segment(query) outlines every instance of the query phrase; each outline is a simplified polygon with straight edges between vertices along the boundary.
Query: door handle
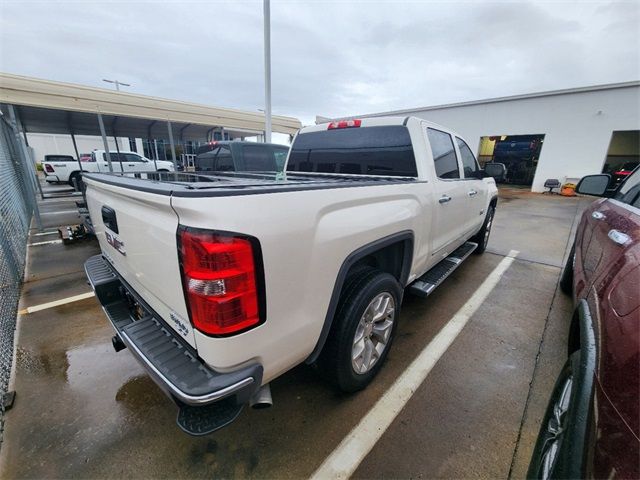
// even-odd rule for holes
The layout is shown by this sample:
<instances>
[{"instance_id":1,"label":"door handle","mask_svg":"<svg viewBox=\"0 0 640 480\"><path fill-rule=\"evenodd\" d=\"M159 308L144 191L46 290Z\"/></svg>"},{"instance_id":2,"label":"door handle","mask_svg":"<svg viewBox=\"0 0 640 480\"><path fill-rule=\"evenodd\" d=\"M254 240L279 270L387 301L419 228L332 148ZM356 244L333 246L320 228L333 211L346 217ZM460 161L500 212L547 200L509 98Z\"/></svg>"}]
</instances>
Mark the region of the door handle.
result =
<instances>
[{"instance_id":1,"label":"door handle","mask_svg":"<svg viewBox=\"0 0 640 480\"><path fill-rule=\"evenodd\" d=\"M131 163L130 163L127 165L132 167L136 165L135 164Z\"/></svg>"},{"instance_id":2,"label":"door handle","mask_svg":"<svg viewBox=\"0 0 640 480\"><path fill-rule=\"evenodd\" d=\"M605 215L598 211L594 211L592 214L592 218L597 219L595 220L600 220L605 219Z\"/></svg>"},{"instance_id":3,"label":"door handle","mask_svg":"<svg viewBox=\"0 0 640 480\"><path fill-rule=\"evenodd\" d=\"M626 244L630 239L629 235L614 229L613 229L608 232L608 236L611 240L617 244L622 245Z\"/></svg>"},{"instance_id":4,"label":"door handle","mask_svg":"<svg viewBox=\"0 0 640 480\"><path fill-rule=\"evenodd\" d=\"M470 197L474 197L473 196L477 195L478 192L475 190L471 190L468 192L468 196Z\"/></svg>"},{"instance_id":5,"label":"door handle","mask_svg":"<svg viewBox=\"0 0 640 480\"><path fill-rule=\"evenodd\" d=\"M452 198L450 196L444 195L438 200L440 204L443 204L448 202L451 201Z\"/></svg>"}]
</instances>

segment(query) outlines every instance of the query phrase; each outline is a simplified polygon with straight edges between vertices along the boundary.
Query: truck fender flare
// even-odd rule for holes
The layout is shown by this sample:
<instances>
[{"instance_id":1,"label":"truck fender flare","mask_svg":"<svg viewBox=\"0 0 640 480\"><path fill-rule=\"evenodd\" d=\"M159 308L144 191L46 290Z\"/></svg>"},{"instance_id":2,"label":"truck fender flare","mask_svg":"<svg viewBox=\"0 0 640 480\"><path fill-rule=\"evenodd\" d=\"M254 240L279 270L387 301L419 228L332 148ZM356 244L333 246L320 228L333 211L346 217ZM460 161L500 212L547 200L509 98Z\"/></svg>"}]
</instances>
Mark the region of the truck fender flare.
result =
<instances>
[{"instance_id":1,"label":"truck fender flare","mask_svg":"<svg viewBox=\"0 0 640 480\"><path fill-rule=\"evenodd\" d=\"M342 289L348 273L351 267L359 260L381 249L393 244L400 242L404 243L403 257L400 272L399 282L403 288L406 286L410 272L413 256L414 234L412 230L406 230L382 238L372 242L357 249L347 256L339 269L323 325L320 334L319 338L314 349L305 361L308 365L316 361L323 348L330 331Z\"/></svg>"}]
</instances>

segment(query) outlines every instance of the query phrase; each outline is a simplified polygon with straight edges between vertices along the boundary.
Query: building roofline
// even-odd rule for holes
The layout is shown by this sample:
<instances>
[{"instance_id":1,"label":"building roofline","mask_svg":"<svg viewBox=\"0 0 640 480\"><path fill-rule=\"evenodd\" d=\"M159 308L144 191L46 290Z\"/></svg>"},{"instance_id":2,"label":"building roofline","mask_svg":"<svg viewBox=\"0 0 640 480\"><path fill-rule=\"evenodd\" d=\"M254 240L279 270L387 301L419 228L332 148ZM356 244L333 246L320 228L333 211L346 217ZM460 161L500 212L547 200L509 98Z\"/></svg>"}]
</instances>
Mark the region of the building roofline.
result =
<instances>
[{"instance_id":1,"label":"building roofline","mask_svg":"<svg viewBox=\"0 0 640 480\"><path fill-rule=\"evenodd\" d=\"M630 81L571 88L546 91L491 98L469 101L435 105L415 108L394 110L382 112L340 117L330 118L322 116L321 118L328 118L328 120L336 120L344 118L379 116L409 115L413 113L427 111L451 108L463 107L483 104L504 102L535 98L570 94L583 93L604 90L609 90L625 88L640 87L640 80Z\"/></svg>"}]
</instances>

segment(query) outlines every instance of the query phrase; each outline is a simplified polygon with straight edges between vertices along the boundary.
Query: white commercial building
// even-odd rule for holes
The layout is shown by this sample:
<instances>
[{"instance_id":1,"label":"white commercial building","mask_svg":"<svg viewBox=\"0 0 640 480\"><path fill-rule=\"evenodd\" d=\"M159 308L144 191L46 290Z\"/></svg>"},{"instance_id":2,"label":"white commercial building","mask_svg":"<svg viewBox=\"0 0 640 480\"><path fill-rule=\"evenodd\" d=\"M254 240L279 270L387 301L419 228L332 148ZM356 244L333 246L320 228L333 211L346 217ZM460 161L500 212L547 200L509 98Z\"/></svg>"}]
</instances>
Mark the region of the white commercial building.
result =
<instances>
[{"instance_id":1,"label":"white commercial building","mask_svg":"<svg viewBox=\"0 0 640 480\"><path fill-rule=\"evenodd\" d=\"M524 181L515 183L532 184L532 191L542 191L545 180L553 178L562 182L605 170L611 171L640 162L640 81L629 82L528 94L451 104L354 116L349 118L393 115L404 116L416 116L454 129L466 139L481 161L499 161L512 155L514 169L518 170L518 162L522 165ZM531 145L529 158L517 149ZM510 144L513 150L509 153Z\"/></svg>"}]
</instances>

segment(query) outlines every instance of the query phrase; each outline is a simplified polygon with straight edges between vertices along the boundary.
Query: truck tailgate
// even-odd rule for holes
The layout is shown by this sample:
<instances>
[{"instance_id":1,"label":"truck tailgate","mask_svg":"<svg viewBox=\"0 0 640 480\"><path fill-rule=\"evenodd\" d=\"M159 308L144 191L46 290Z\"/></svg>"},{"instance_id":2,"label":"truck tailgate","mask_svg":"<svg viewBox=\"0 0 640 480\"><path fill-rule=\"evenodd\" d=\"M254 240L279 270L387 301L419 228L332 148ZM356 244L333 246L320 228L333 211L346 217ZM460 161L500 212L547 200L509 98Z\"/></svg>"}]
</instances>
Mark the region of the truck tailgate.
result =
<instances>
[{"instance_id":1,"label":"truck tailgate","mask_svg":"<svg viewBox=\"0 0 640 480\"><path fill-rule=\"evenodd\" d=\"M184 297L178 257L177 240L178 217L170 205L171 197L106 184L87 179L87 204L103 254L126 283L164 320L192 346L196 347L195 338L189 320Z\"/></svg>"}]
</instances>

